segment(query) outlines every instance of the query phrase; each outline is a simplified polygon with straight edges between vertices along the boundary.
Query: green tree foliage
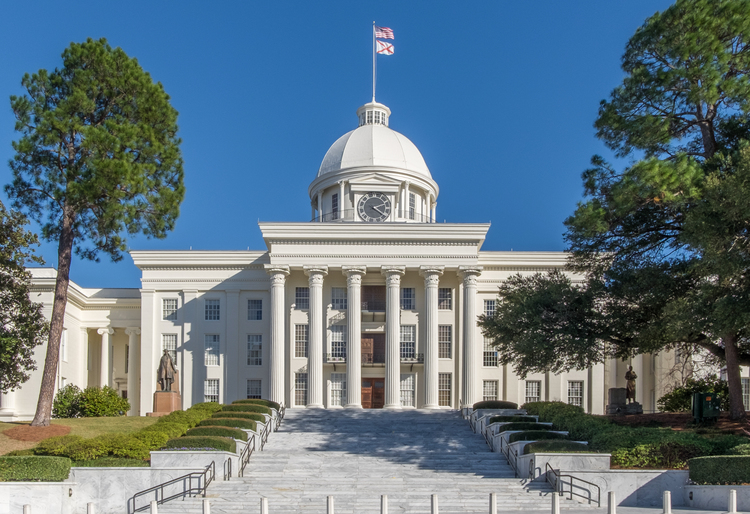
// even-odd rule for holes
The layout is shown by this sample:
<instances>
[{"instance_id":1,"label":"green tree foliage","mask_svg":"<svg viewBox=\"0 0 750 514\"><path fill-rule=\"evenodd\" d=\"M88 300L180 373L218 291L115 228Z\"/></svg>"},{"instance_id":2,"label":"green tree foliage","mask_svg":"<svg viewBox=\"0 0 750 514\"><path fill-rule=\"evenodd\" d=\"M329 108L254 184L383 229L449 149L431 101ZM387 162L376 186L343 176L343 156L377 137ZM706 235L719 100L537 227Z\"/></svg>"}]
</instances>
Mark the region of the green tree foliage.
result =
<instances>
[{"instance_id":1,"label":"green tree foliage","mask_svg":"<svg viewBox=\"0 0 750 514\"><path fill-rule=\"evenodd\" d=\"M692 379L688 379L684 385L675 387L669 392L657 400L657 404L659 409L666 412L689 412L692 408L692 401L694 393L715 393L721 401L721 406L722 410L728 410L729 406L729 391L727 382L718 378L715 375L696 380Z\"/></svg>"},{"instance_id":2,"label":"green tree foliage","mask_svg":"<svg viewBox=\"0 0 750 514\"><path fill-rule=\"evenodd\" d=\"M35 347L43 343L48 331L48 325L41 311L42 305L31 301L29 295L31 276L24 266L28 263L33 262L42 263L42 259L35 255L33 249L38 243L36 235L25 230L26 218L18 212L7 210L0 201L0 391L8 392L29 379L29 371L36 369L33 352Z\"/></svg>"},{"instance_id":3,"label":"green tree foliage","mask_svg":"<svg viewBox=\"0 0 750 514\"><path fill-rule=\"evenodd\" d=\"M542 277L517 278L502 290L496 317L480 322L502 351L516 352L507 358L521 372L582 368L612 355L623 358L683 346L700 346L727 363L731 415L735 419L745 417L738 366L750 364L750 307L748 225L750 218L750 75L750 2L735 0L678 0L672 7L649 18L628 42L622 64L627 77L600 106L596 127L598 137L618 155L634 163L621 171L595 155L592 168L582 173L586 198L566 222L566 237L572 257L571 270L581 274L583 281L574 285L561 272ZM528 334L512 327L512 315Z\"/></svg>"},{"instance_id":4,"label":"green tree foliage","mask_svg":"<svg viewBox=\"0 0 750 514\"><path fill-rule=\"evenodd\" d=\"M33 425L49 424L66 300L72 251L87 259L97 260L102 252L117 262L126 248L126 236L139 233L162 239L174 226L184 194L182 161L177 134L177 113L160 83L154 83L149 74L120 48L111 48L107 41L90 39L83 43L72 43L62 54L63 66L51 72L43 69L22 79L26 95L10 97L20 139L12 144L16 154L10 163L14 181L5 188L14 205L42 224L42 238L58 242L58 272L43 379Z\"/></svg>"}]
</instances>

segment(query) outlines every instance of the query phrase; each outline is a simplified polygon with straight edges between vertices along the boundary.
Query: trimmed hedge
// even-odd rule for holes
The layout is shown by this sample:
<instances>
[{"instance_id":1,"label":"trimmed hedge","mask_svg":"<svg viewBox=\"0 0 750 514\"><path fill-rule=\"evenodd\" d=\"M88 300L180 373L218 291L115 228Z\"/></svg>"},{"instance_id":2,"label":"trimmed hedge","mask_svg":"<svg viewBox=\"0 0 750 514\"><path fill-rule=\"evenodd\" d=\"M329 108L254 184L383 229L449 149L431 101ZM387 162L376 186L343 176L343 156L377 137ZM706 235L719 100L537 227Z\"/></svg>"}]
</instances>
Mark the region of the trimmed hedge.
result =
<instances>
[{"instance_id":1,"label":"trimmed hedge","mask_svg":"<svg viewBox=\"0 0 750 514\"><path fill-rule=\"evenodd\" d=\"M530 416L517 415L515 416L495 416L490 418L489 423L491 424L497 422L524 422L537 423L537 418Z\"/></svg>"},{"instance_id":2,"label":"trimmed hedge","mask_svg":"<svg viewBox=\"0 0 750 514\"><path fill-rule=\"evenodd\" d=\"M211 413L217 412L221 410L225 405L215 402L202 402L193 405L187 410L196 410L207 411Z\"/></svg>"},{"instance_id":3,"label":"trimmed hedge","mask_svg":"<svg viewBox=\"0 0 750 514\"><path fill-rule=\"evenodd\" d=\"M750 456L733 455L735 456L714 456L693 458L688 461L690 479L698 484L719 485L736 485L750 483Z\"/></svg>"},{"instance_id":4,"label":"trimmed hedge","mask_svg":"<svg viewBox=\"0 0 750 514\"><path fill-rule=\"evenodd\" d=\"M685 468L690 459L704 455L705 449L700 447L699 445L676 441L636 445L631 448L620 448L613 451L611 461L613 465L629 468L637 468L678 469Z\"/></svg>"},{"instance_id":5,"label":"trimmed hedge","mask_svg":"<svg viewBox=\"0 0 750 514\"><path fill-rule=\"evenodd\" d=\"M29 481L52 482L62 481L68 478L71 466L71 460L64 457L32 456L18 456L16 457L0 457L0 481Z\"/></svg>"},{"instance_id":6,"label":"trimmed hedge","mask_svg":"<svg viewBox=\"0 0 750 514\"><path fill-rule=\"evenodd\" d=\"M234 404L255 404L264 406L275 409L280 412L282 406L278 403L273 401L261 399L243 399L241 400L237 400L231 403Z\"/></svg>"},{"instance_id":7,"label":"trimmed hedge","mask_svg":"<svg viewBox=\"0 0 750 514\"><path fill-rule=\"evenodd\" d=\"M518 405L514 402L494 400L496 401L482 401L478 402L473 405L473 410L484 409L518 409Z\"/></svg>"},{"instance_id":8,"label":"trimmed hedge","mask_svg":"<svg viewBox=\"0 0 750 514\"><path fill-rule=\"evenodd\" d=\"M524 454L535 453L594 453L586 444L579 442L564 440L540 440L526 445L523 452Z\"/></svg>"},{"instance_id":9,"label":"trimmed hedge","mask_svg":"<svg viewBox=\"0 0 750 514\"><path fill-rule=\"evenodd\" d=\"M233 412L219 412L212 415L212 418L239 418L251 420L265 424L267 419L264 415L258 413L242 412L235 411Z\"/></svg>"},{"instance_id":10,"label":"trimmed hedge","mask_svg":"<svg viewBox=\"0 0 750 514\"><path fill-rule=\"evenodd\" d=\"M750 444L741 444L732 448L731 449L729 453L733 455L750 455Z\"/></svg>"},{"instance_id":11,"label":"trimmed hedge","mask_svg":"<svg viewBox=\"0 0 750 514\"><path fill-rule=\"evenodd\" d=\"M253 404L233 404L224 406L222 410L224 412L252 412L264 414L272 415L272 412L270 408L261 405Z\"/></svg>"},{"instance_id":12,"label":"trimmed hedge","mask_svg":"<svg viewBox=\"0 0 750 514\"><path fill-rule=\"evenodd\" d=\"M534 422L516 422L512 423L509 423L499 426L499 432L510 431L516 431L520 430L527 431L544 431L557 430L551 426Z\"/></svg>"},{"instance_id":13,"label":"trimmed hedge","mask_svg":"<svg viewBox=\"0 0 750 514\"><path fill-rule=\"evenodd\" d=\"M248 441L248 434L242 430L235 428L220 426L206 426L204 427L198 427L191 429L187 432L186 437L205 436L230 437L234 439L238 439L244 441Z\"/></svg>"},{"instance_id":14,"label":"trimmed hedge","mask_svg":"<svg viewBox=\"0 0 750 514\"><path fill-rule=\"evenodd\" d=\"M170 438L178 437L184 434L191 427L187 424L174 422L160 422L159 422L144 428L138 431L139 433L154 432L165 434Z\"/></svg>"},{"instance_id":15,"label":"trimmed hedge","mask_svg":"<svg viewBox=\"0 0 750 514\"><path fill-rule=\"evenodd\" d=\"M527 431L519 432L508 435L508 442L512 443L517 441L530 440L534 441L539 440L564 439L568 439L567 435L547 431L539 430L531 430Z\"/></svg>"},{"instance_id":16,"label":"trimmed hedge","mask_svg":"<svg viewBox=\"0 0 750 514\"><path fill-rule=\"evenodd\" d=\"M59 456L66 456L65 449L68 445L81 442L84 439L80 436L74 435L65 435L63 436L56 436L41 441L33 450L36 455Z\"/></svg>"},{"instance_id":17,"label":"trimmed hedge","mask_svg":"<svg viewBox=\"0 0 750 514\"><path fill-rule=\"evenodd\" d=\"M236 440L226 437L204 436L186 436L169 440L165 448L167 449L216 450L236 453Z\"/></svg>"},{"instance_id":18,"label":"trimmed hedge","mask_svg":"<svg viewBox=\"0 0 750 514\"><path fill-rule=\"evenodd\" d=\"M73 467L149 467L149 463L147 461L128 458L116 457L103 457L98 459L86 461L79 461L73 462Z\"/></svg>"},{"instance_id":19,"label":"trimmed hedge","mask_svg":"<svg viewBox=\"0 0 750 514\"><path fill-rule=\"evenodd\" d=\"M253 420L238 418L210 418L199 423L199 427L210 426L219 426L243 429L247 429L255 431L257 430L257 423Z\"/></svg>"}]
</instances>

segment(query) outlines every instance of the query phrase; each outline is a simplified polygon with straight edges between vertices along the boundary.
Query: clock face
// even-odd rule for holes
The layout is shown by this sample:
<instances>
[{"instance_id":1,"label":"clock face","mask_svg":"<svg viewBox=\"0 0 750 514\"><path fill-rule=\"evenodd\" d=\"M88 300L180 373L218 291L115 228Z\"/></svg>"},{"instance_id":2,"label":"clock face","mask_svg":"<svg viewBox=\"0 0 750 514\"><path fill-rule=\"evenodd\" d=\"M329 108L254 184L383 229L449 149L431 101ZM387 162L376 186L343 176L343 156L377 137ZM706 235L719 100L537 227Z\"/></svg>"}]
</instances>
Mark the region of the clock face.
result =
<instances>
[{"instance_id":1,"label":"clock face","mask_svg":"<svg viewBox=\"0 0 750 514\"><path fill-rule=\"evenodd\" d=\"M389 199L385 194L376 192L370 192L361 197L358 204L358 212L361 219L366 222L383 222L390 216L391 210L391 204Z\"/></svg>"}]
</instances>

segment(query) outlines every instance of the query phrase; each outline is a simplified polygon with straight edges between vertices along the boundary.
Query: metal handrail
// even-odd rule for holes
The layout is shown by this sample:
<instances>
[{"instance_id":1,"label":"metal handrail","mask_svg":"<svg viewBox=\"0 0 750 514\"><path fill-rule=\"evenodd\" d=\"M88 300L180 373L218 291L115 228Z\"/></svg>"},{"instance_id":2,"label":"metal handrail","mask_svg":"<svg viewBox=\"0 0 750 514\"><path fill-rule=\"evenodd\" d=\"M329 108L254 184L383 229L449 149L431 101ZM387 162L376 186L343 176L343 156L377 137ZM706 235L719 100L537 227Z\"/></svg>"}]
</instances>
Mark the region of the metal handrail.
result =
<instances>
[{"instance_id":1,"label":"metal handrail","mask_svg":"<svg viewBox=\"0 0 750 514\"><path fill-rule=\"evenodd\" d=\"M357 209L345 209L338 211L331 211L312 218L311 222L343 222L362 221L359 217ZM429 215L425 215L418 213L407 213L407 217L402 217L399 212L394 212L391 217L395 219L389 219L379 223L405 223L409 222L434 223L434 219Z\"/></svg>"},{"instance_id":2,"label":"metal handrail","mask_svg":"<svg viewBox=\"0 0 750 514\"><path fill-rule=\"evenodd\" d=\"M514 470L515 477L518 477L518 463L517 465L518 454L517 450L513 450L513 452L511 455L510 444L503 444L505 440L502 436L500 439L500 449L503 454L508 462ZM514 458L511 461L511 456Z\"/></svg>"},{"instance_id":3,"label":"metal handrail","mask_svg":"<svg viewBox=\"0 0 750 514\"><path fill-rule=\"evenodd\" d=\"M232 462L231 457L224 462L224 481L227 481L231 479L232 475Z\"/></svg>"},{"instance_id":4,"label":"metal handrail","mask_svg":"<svg viewBox=\"0 0 750 514\"><path fill-rule=\"evenodd\" d=\"M201 472L193 472L174 479L142 491L138 492L129 499L127 505L129 514L144 511L150 508L150 503L136 509L136 499L155 492L157 504L162 504L166 502L179 497L203 495L205 497L206 490L208 486L215 478L215 462L213 461ZM182 482L183 488L182 492L166 497L164 495L164 488ZM193 479L198 481L198 487L193 487ZM188 487L185 489L186 481Z\"/></svg>"},{"instance_id":5,"label":"metal handrail","mask_svg":"<svg viewBox=\"0 0 750 514\"><path fill-rule=\"evenodd\" d=\"M567 483L561 478L569 478L570 482L568 483L570 490L568 491L569 499L572 499L574 495L587 500L590 505L592 501L596 501L598 507L601 507L601 489L597 484L578 478L572 475L558 473L547 461L545 468L546 480L553 488L555 492L562 496L565 492L563 486ZM597 492L597 496L596 500L593 500L590 490L587 490L588 496L574 491L574 480L584 483L596 488ZM554 475L555 479L554 484L550 480L551 475Z\"/></svg>"},{"instance_id":6,"label":"metal handrail","mask_svg":"<svg viewBox=\"0 0 750 514\"><path fill-rule=\"evenodd\" d=\"M268 436L270 431L270 427L273 421L274 420L270 419L264 424L264 427L260 435L260 450L262 451L266 442L267 442Z\"/></svg>"},{"instance_id":7,"label":"metal handrail","mask_svg":"<svg viewBox=\"0 0 750 514\"><path fill-rule=\"evenodd\" d=\"M255 448L256 443L255 440L255 435L252 435L251 439L247 443L239 458L239 464L238 477L243 477L245 468L248 463L251 456ZM250 446L252 442L252 447Z\"/></svg>"}]
</instances>

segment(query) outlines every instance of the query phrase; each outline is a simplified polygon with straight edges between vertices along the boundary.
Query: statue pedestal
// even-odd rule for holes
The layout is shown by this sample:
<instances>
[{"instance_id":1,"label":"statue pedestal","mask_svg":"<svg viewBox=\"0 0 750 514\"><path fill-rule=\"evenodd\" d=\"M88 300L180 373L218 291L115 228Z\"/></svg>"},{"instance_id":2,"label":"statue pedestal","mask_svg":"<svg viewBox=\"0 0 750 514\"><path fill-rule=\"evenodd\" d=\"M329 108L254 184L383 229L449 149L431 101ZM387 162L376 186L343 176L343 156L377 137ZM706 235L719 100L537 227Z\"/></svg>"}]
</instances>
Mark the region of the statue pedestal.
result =
<instances>
[{"instance_id":1,"label":"statue pedestal","mask_svg":"<svg viewBox=\"0 0 750 514\"><path fill-rule=\"evenodd\" d=\"M154 393L153 406L153 412L147 413L147 416L154 417L159 417L181 409L181 395L176 391L157 391Z\"/></svg>"},{"instance_id":2,"label":"statue pedestal","mask_svg":"<svg viewBox=\"0 0 750 514\"><path fill-rule=\"evenodd\" d=\"M607 415L619 415L642 414L643 412L642 406L637 402L628 403L626 398L627 394L626 388L611 388L609 391L609 402L605 411Z\"/></svg>"}]
</instances>

